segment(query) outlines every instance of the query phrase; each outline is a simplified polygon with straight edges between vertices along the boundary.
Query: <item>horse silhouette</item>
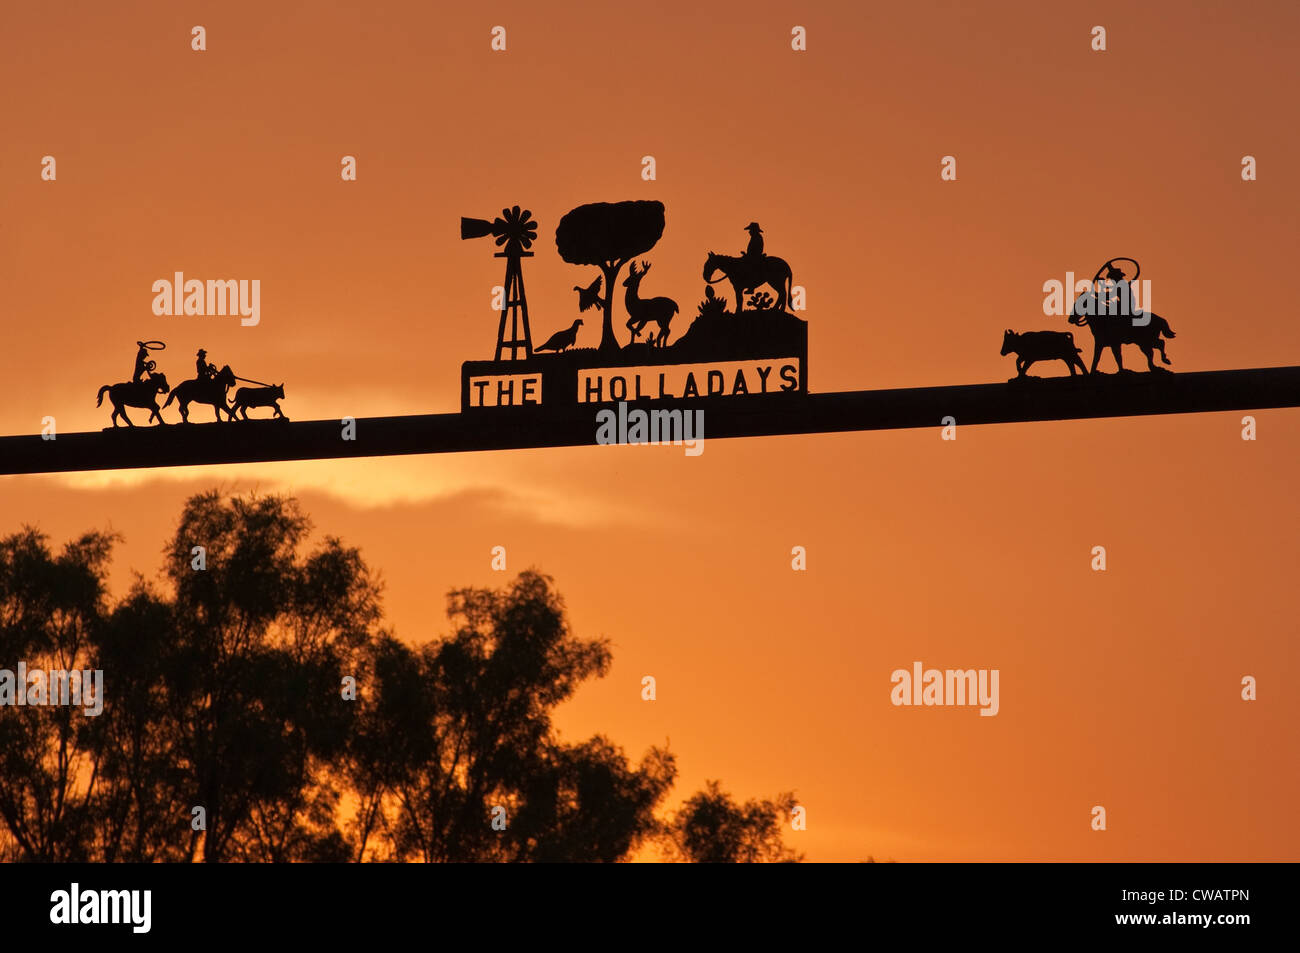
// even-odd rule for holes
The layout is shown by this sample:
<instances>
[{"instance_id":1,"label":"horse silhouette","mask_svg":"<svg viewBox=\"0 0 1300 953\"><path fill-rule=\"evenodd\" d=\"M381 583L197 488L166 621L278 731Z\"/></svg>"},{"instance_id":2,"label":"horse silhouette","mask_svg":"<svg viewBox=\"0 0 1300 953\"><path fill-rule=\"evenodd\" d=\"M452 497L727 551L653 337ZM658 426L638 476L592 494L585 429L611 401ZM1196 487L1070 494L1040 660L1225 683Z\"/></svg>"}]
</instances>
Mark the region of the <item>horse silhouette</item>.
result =
<instances>
[{"instance_id":1,"label":"horse silhouette","mask_svg":"<svg viewBox=\"0 0 1300 953\"><path fill-rule=\"evenodd\" d=\"M1131 314L1109 314L1099 302L1095 291L1088 291L1078 297L1073 304L1068 320L1071 325L1088 327L1094 336L1094 350L1090 372L1096 373L1102 350L1110 348L1119 372L1124 371L1120 345L1127 343L1136 344L1146 356L1150 371L1164 370L1154 363L1154 351L1159 350L1163 364L1172 363L1165 353L1163 337L1172 338L1177 337L1166 320L1153 312L1144 312L1147 322L1141 325L1135 324Z\"/></svg>"},{"instance_id":2,"label":"horse silhouette","mask_svg":"<svg viewBox=\"0 0 1300 953\"><path fill-rule=\"evenodd\" d=\"M225 411L231 420L237 419L234 410L227 405L226 400L227 391L236 381L230 366L226 365L212 379L202 379L198 378L185 381L175 387L163 407L170 406L173 400L178 401L182 422L188 423L188 409L190 403L201 403L213 406L217 421L221 421L221 411Z\"/></svg>"},{"instance_id":3,"label":"horse silhouette","mask_svg":"<svg viewBox=\"0 0 1300 953\"><path fill-rule=\"evenodd\" d=\"M743 312L743 296L745 291L752 291L765 283L777 292L776 310L785 312L792 286L792 270L784 259L774 256L765 256L757 265L742 257L722 255L709 251L703 270L703 280L710 284L722 279L713 277L716 271L730 281L735 291L737 315Z\"/></svg>"},{"instance_id":4,"label":"horse silhouette","mask_svg":"<svg viewBox=\"0 0 1300 953\"><path fill-rule=\"evenodd\" d=\"M119 415L131 427L135 426L125 412L125 407L134 407L151 410L149 420L156 419L159 425L164 424L157 401L157 394L169 392L170 388L164 374L158 373L138 382L126 382L102 386L98 393L96 407L101 406L105 393L109 395L110 401L114 408L111 419L114 427L118 426Z\"/></svg>"}]
</instances>

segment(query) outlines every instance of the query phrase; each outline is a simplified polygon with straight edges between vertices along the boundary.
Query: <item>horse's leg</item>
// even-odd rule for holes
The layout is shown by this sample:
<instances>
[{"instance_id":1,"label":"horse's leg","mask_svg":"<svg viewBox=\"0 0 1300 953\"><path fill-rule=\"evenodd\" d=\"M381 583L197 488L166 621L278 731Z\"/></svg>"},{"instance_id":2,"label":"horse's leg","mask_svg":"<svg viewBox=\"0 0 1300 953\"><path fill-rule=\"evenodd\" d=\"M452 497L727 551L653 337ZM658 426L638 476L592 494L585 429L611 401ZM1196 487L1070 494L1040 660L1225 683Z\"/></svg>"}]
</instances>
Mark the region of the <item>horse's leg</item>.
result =
<instances>
[{"instance_id":1,"label":"horse's leg","mask_svg":"<svg viewBox=\"0 0 1300 953\"><path fill-rule=\"evenodd\" d=\"M736 301L736 309L735 313L738 317L743 311L743 292L739 280L732 280L732 285L735 293Z\"/></svg>"},{"instance_id":2,"label":"horse's leg","mask_svg":"<svg viewBox=\"0 0 1300 953\"><path fill-rule=\"evenodd\" d=\"M1147 358L1149 371L1153 371L1157 369L1154 360L1154 350L1149 342L1144 344L1139 344L1140 349Z\"/></svg>"},{"instance_id":3,"label":"horse's leg","mask_svg":"<svg viewBox=\"0 0 1300 953\"><path fill-rule=\"evenodd\" d=\"M1103 348L1099 338L1094 337L1094 353L1091 365L1091 373L1096 374L1098 368L1100 356Z\"/></svg>"},{"instance_id":4,"label":"horse's leg","mask_svg":"<svg viewBox=\"0 0 1300 953\"><path fill-rule=\"evenodd\" d=\"M188 410L189 402L182 398L178 403L178 407L180 411L182 419L182 423L189 423Z\"/></svg>"},{"instance_id":5,"label":"horse's leg","mask_svg":"<svg viewBox=\"0 0 1300 953\"><path fill-rule=\"evenodd\" d=\"M1115 359L1117 367L1117 372L1121 372L1124 370L1122 362L1121 351L1121 343L1116 343L1109 345Z\"/></svg>"},{"instance_id":6,"label":"horse's leg","mask_svg":"<svg viewBox=\"0 0 1300 953\"><path fill-rule=\"evenodd\" d=\"M120 411L122 419L126 421L128 427L134 427L134 425L127 414L124 405Z\"/></svg>"}]
</instances>

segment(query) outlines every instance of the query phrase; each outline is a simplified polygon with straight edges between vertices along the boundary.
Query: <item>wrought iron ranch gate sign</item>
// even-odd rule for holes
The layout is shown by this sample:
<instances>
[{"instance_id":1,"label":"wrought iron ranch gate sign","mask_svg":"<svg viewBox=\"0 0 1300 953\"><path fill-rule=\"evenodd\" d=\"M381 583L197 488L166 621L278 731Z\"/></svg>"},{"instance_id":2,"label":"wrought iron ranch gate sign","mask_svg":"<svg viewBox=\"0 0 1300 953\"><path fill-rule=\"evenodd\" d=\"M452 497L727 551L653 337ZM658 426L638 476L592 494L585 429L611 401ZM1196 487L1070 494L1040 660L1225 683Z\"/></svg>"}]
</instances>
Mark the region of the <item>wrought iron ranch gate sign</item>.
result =
<instances>
[{"instance_id":1,"label":"wrought iron ranch gate sign","mask_svg":"<svg viewBox=\"0 0 1300 953\"><path fill-rule=\"evenodd\" d=\"M1130 289L1141 267L1130 257L1108 260L1066 314L1070 325L1089 331L1094 341L1090 368L1071 331L1004 331L1002 355L1015 354L1015 378L1000 383L818 394L808 391L808 323L794 312L796 288L790 263L767 252L760 223L747 224L748 243L740 254L704 253L701 292L693 304L650 293L643 285L657 289L651 253L664 231L664 205L655 201L630 201L581 205L560 218L554 244L563 261L593 269L575 287L574 318L535 347L524 281L524 259L533 257L539 228L530 211L515 205L493 219L462 218L461 239L493 238L505 271L494 356L462 364L459 413L291 422L282 413L285 387L239 377L227 366L219 369L198 351L194 378L171 386L161 368L163 342L140 342L132 380L99 388L112 406L112 426L102 432L0 436L0 474L51 472L589 445L597 443L596 411L620 404L641 408L707 409L708 438L962 425L1300 407L1300 366L1170 374L1165 343L1176 336L1169 320L1138 308ZM168 422L162 414L178 396L183 421L190 401L211 406L218 423ZM1070 376L1040 379L1026 373L1036 362L1063 362ZM1149 369L1134 373L1122 364L1125 344L1140 348ZM153 426L134 426L128 408L148 409ZM1111 353L1116 373L1098 372L1103 352ZM250 419L250 408L271 411L273 419ZM229 393L239 380L260 386Z\"/></svg>"},{"instance_id":2,"label":"wrought iron ranch gate sign","mask_svg":"<svg viewBox=\"0 0 1300 953\"><path fill-rule=\"evenodd\" d=\"M556 245L563 260L600 269L588 286L575 286L579 314L600 310L599 344L580 346L577 339L585 322L581 316L533 349L519 260L537 233L529 212L516 206L494 220L462 219L462 239L492 234L505 245L506 273L495 359L467 362L462 366L461 410L544 405L551 406L649 400L691 401L709 397L807 393L807 324L788 310L792 272L785 260L765 254L759 225L752 223L749 249L736 257L708 253L703 269L704 295L693 318L681 316L677 300L645 296L640 288L652 265L643 258L659 240L665 227L664 206L655 200L583 205L564 215L556 231ZM614 290L620 277L630 342L620 346L613 324ZM724 280L733 292L734 308L713 287ZM673 324L690 326L670 343Z\"/></svg>"}]
</instances>

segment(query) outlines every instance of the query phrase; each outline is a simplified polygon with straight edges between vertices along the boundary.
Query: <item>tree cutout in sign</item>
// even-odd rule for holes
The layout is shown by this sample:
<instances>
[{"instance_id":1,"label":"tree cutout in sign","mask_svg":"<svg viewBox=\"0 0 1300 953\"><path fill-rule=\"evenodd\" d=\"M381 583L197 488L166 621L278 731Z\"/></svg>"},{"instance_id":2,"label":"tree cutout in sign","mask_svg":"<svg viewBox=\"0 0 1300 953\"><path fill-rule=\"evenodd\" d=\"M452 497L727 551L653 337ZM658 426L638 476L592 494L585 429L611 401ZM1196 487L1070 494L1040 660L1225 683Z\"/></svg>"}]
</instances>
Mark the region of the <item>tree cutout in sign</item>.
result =
<instances>
[{"instance_id":1,"label":"tree cutout in sign","mask_svg":"<svg viewBox=\"0 0 1300 953\"><path fill-rule=\"evenodd\" d=\"M612 318L613 296L619 272L629 261L652 249L662 235L665 226L664 205L657 201L626 201L615 203L595 203L579 206L563 216L556 229L556 245L561 258L572 264L600 267L604 275L603 316L600 351L617 351L621 347L614 333Z\"/></svg>"}]
</instances>

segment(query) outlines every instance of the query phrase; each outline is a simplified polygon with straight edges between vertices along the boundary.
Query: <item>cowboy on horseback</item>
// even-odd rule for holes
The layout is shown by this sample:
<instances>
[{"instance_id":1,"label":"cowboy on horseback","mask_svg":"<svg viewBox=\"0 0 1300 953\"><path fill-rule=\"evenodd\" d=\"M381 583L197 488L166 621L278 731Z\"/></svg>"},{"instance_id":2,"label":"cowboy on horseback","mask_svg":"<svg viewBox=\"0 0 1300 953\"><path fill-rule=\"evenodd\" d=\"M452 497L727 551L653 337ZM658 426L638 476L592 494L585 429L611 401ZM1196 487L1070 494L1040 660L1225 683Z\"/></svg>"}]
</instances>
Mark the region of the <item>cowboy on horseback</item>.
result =
<instances>
[{"instance_id":1,"label":"cowboy on horseback","mask_svg":"<svg viewBox=\"0 0 1300 953\"><path fill-rule=\"evenodd\" d=\"M165 345L159 341L137 341L138 348L131 383L138 383L152 378L157 365L149 356L151 350L165 350Z\"/></svg>"},{"instance_id":2,"label":"cowboy on horseback","mask_svg":"<svg viewBox=\"0 0 1300 953\"><path fill-rule=\"evenodd\" d=\"M752 270L756 272L760 269L765 256L764 249L764 242L761 229L757 222L751 222L745 229L751 235L743 258Z\"/></svg>"},{"instance_id":3,"label":"cowboy on horseback","mask_svg":"<svg viewBox=\"0 0 1300 953\"><path fill-rule=\"evenodd\" d=\"M1097 284L1097 303L1099 307L1099 314L1129 318L1133 316L1132 307L1133 297L1132 282L1126 279L1125 272L1111 261L1104 266L1104 282Z\"/></svg>"},{"instance_id":4,"label":"cowboy on horseback","mask_svg":"<svg viewBox=\"0 0 1300 953\"><path fill-rule=\"evenodd\" d=\"M196 356L196 363L197 379L201 381L205 381L213 379L217 375L218 370L214 364L208 363L206 359L207 353L205 349L198 349Z\"/></svg>"},{"instance_id":5,"label":"cowboy on horseback","mask_svg":"<svg viewBox=\"0 0 1300 953\"><path fill-rule=\"evenodd\" d=\"M744 292L752 291L764 284L771 286L778 293L774 310L785 311L792 288L792 276L789 264L779 257L766 255L761 229L757 222L752 222L744 228L751 235L744 255L733 257L709 252L703 271L703 280L709 284L725 279L732 284L736 297L736 315L744 312Z\"/></svg>"}]
</instances>

